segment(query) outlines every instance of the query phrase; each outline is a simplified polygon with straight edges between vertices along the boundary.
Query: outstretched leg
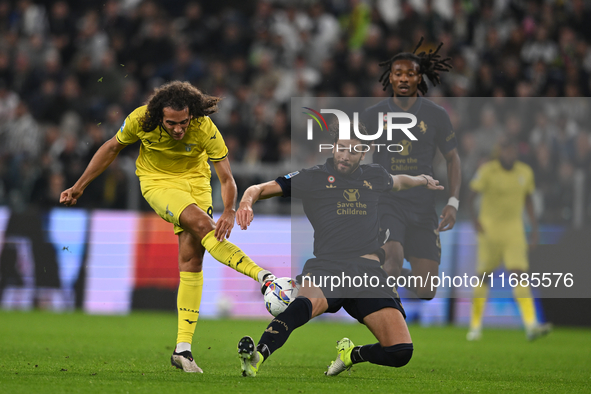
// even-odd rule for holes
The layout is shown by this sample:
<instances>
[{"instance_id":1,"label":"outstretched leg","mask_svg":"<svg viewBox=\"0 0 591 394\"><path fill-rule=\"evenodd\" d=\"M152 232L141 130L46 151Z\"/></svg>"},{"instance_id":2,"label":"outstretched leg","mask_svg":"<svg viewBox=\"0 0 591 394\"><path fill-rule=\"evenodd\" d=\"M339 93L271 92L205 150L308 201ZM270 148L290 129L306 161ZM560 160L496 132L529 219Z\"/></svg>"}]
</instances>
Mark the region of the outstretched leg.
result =
<instances>
[{"instance_id":1,"label":"outstretched leg","mask_svg":"<svg viewBox=\"0 0 591 394\"><path fill-rule=\"evenodd\" d=\"M215 223L205 212L193 203L184 209L180 216L180 223L183 230L179 235L179 263L180 281L177 299L178 321L177 345L171 359L172 365L187 372L202 372L193 359L191 345L198 318L203 288L203 280L202 265L204 253L207 249L214 258L240 272L258 281L262 284L269 279L270 272L262 269L247 256L235 245L226 240L219 242L214 237Z\"/></svg>"},{"instance_id":2,"label":"outstretched leg","mask_svg":"<svg viewBox=\"0 0 591 394\"><path fill-rule=\"evenodd\" d=\"M216 260L257 281L263 285L265 281L265 276L270 275L270 271L265 270L259 266L251 259L238 247L227 240L219 241L214 237L215 227L215 222L202 210L193 204L186 207L182 212L180 216L180 223L182 228L196 238L200 240L201 244Z\"/></svg>"},{"instance_id":3,"label":"outstretched leg","mask_svg":"<svg viewBox=\"0 0 591 394\"><path fill-rule=\"evenodd\" d=\"M260 366L273 352L282 347L293 331L306 323L312 318L324 313L328 307L328 303L321 290L317 287L303 286L299 292L300 295L289 305L287 309L271 321L264 332L255 348L253 339L248 336L243 337L240 341L238 345L239 356L241 357L241 364L243 376L255 377Z\"/></svg>"}]
</instances>

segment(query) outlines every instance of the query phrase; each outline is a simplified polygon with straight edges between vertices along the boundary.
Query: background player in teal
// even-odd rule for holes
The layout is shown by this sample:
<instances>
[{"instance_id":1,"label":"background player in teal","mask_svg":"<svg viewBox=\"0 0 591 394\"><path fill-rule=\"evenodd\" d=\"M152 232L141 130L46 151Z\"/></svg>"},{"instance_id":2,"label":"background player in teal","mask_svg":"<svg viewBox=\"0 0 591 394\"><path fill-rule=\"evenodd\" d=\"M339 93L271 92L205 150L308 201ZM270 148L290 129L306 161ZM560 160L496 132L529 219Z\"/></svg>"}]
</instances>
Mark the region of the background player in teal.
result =
<instances>
[{"instance_id":1,"label":"background player in teal","mask_svg":"<svg viewBox=\"0 0 591 394\"><path fill-rule=\"evenodd\" d=\"M387 282L387 276L381 267L383 260L383 252L378 241L378 203L380 195L391 190L397 191L420 186L433 190L443 189L432 177L425 175L414 176L400 175L392 176L382 167L376 164L359 165L365 154L351 149L353 145L361 143L359 139L339 140L335 136L333 158L320 165L278 178L274 181L252 186L244 193L236 218L242 229L246 229L253 219L252 204L259 199L280 196L301 198L306 215L314 229L314 258L307 261L301 273L307 277L345 276L356 277L366 276L380 278L376 286L358 287L341 286L333 289L325 285L318 288L308 280L304 280L297 297L286 310L271 321L256 347L252 337L246 336L240 340L238 347L242 362L243 376L255 376L264 360L285 343L292 331L325 312L334 313L342 307L353 317L367 326L379 342L374 344L355 347L349 338L343 338L337 345L338 357L328 368L326 375L337 375L356 363L365 362L394 367L404 366L411 360L413 349L412 340L404 319L405 315L396 292Z\"/></svg>"},{"instance_id":2,"label":"background player in teal","mask_svg":"<svg viewBox=\"0 0 591 394\"><path fill-rule=\"evenodd\" d=\"M422 39L413 53L400 53L379 65L388 67L381 79L385 90L389 84L393 91L393 96L365 110L362 118L369 130L377 130L379 118L377 113L404 112L415 114L418 124L409 130L418 139L414 142L400 130L393 130L392 141L377 140L377 143L397 143L405 148L400 152L374 151L373 161L383 166L392 174L433 174L433 161L437 147L445 158L447 165L449 199L441 214L439 222L435 208L435 191L420 188L382 195L380 202L380 224L385 237L384 249L386 253L385 271L391 275L421 275L424 285L427 278L438 274L441 251L438 232L452 229L456 220L461 182L461 171L456 139L448 114L443 108L419 96L419 91L426 95L428 88L425 76L434 84L439 83L439 71L448 71L450 67L437 53L441 45L434 52L414 54L421 44ZM435 295L435 290L425 287L406 287L422 299L432 299ZM405 258L411 263L412 272L401 269Z\"/></svg>"}]
</instances>

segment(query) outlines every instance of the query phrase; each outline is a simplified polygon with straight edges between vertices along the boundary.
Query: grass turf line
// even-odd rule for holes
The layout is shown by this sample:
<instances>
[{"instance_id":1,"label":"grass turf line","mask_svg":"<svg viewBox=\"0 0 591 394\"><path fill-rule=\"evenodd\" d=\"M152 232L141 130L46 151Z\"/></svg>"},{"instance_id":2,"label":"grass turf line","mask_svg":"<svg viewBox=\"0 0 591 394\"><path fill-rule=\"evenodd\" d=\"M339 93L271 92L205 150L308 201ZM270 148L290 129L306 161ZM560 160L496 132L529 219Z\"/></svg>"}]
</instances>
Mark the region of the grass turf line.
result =
<instances>
[{"instance_id":1,"label":"grass turf line","mask_svg":"<svg viewBox=\"0 0 591 394\"><path fill-rule=\"evenodd\" d=\"M249 393L268 392L315 393L319 392L428 393L468 392L473 393L528 392L588 392L591 385L591 330L577 329L557 329L550 336L531 343L526 341L522 330L486 329L480 342L466 342L464 328L446 327L423 328L416 326L409 327L415 346L414 357L406 367L395 369L363 363L337 377L324 377L323 372L336 355L335 341L347 335L356 344L374 343L375 339L363 325L352 323L313 322L295 331L286 345L265 362L256 378L241 378L236 348L238 340L244 335L250 335L257 340L266 326L266 321L199 319L193 348L195 359L205 374L187 374L170 366L169 360L174 344L176 332L176 315L168 313L134 313L128 316L91 316L80 313L58 314L39 312L0 312L0 392L5 393L107 393L159 393L186 392Z\"/></svg>"}]
</instances>

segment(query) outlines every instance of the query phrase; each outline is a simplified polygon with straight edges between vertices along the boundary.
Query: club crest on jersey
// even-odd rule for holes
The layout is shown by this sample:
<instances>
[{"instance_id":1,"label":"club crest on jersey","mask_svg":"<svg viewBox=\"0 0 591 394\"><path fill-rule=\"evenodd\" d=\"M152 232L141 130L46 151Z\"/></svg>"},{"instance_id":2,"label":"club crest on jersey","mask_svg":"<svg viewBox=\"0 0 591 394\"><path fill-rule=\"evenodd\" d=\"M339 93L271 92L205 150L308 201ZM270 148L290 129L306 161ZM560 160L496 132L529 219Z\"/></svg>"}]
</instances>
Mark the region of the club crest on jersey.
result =
<instances>
[{"instance_id":1,"label":"club crest on jersey","mask_svg":"<svg viewBox=\"0 0 591 394\"><path fill-rule=\"evenodd\" d=\"M187 152L191 152L192 147L197 145L195 144L183 144L185 145L185 149Z\"/></svg>"},{"instance_id":2,"label":"club crest on jersey","mask_svg":"<svg viewBox=\"0 0 591 394\"><path fill-rule=\"evenodd\" d=\"M346 189L343 193L344 198L349 202L355 202L359 199L360 195L358 189Z\"/></svg>"},{"instance_id":3,"label":"club crest on jersey","mask_svg":"<svg viewBox=\"0 0 591 394\"><path fill-rule=\"evenodd\" d=\"M427 130L427 126L424 121L421 121L419 125L419 130L420 128L421 133L425 134Z\"/></svg>"},{"instance_id":4,"label":"club crest on jersey","mask_svg":"<svg viewBox=\"0 0 591 394\"><path fill-rule=\"evenodd\" d=\"M371 190L372 190L372 186L371 183L366 180L363 181L363 186L367 187Z\"/></svg>"},{"instance_id":5,"label":"club crest on jersey","mask_svg":"<svg viewBox=\"0 0 591 394\"><path fill-rule=\"evenodd\" d=\"M328 177L328 182L330 183L334 183L335 181L335 177L331 175Z\"/></svg>"},{"instance_id":6,"label":"club crest on jersey","mask_svg":"<svg viewBox=\"0 0 591 394\"><path fill-rule=\"evenodd\" d=\"M285 179L289 179L294 177L295 176L299 174L299 171L295 171L295 172L290 173L284 176Z\"/></svg>"}]
</instances>

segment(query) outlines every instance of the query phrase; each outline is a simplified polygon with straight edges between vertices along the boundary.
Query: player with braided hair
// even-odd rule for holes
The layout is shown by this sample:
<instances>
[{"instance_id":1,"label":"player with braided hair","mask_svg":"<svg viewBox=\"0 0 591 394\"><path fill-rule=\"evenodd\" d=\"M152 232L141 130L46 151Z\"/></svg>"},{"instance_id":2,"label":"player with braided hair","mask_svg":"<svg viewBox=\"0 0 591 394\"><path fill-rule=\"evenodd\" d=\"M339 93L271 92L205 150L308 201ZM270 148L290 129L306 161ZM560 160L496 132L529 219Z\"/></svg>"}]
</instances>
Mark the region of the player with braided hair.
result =
<instances>
[{"instance_id":1,"label":"player with braided hair","mask_svg":"<svg viewBox=\"0 0 591 394\"><path fill-rule=\"evenodd\" d=\"M394 55L391 59L379 63L379 66L386 68L378 81L382 83L384 92L391 83L390 76L393 71L392 66L398 61L403 60L407 60L415 63L419 68L418 72L421 76L424 75L436 86L440 83L439 72L447 72L452 67L448 62L452 59L448 57L443 59L438 53L443 44L441 42L435 51L431 50L427 53L423 51L418 54L415 53L424 41L422 37L412 53L404 52ZM421 78L417 88L425 96L428 90L428 86L425 80Z\"/></svg>"},{"instance_id":2,"label":"player with braided hair","mask_svg":"<svg viewBox=\"0 0 591 394\"><path fill-rule=\"evenodd\" d=\"M450 70L449 58L442 58L439 53L442 43L433 51L416 53L423 41L422 37L414 51L400 53L378 64L386 68L380 79L385 91L390 85L394 95L363 111L363 119L369 130L376 130L379 125L375 122L384 122L384 129L387 128L388 113L404 112L413 114L416 118L416 125L408 130L418 139L413 141L401 130L392 130L392 141L385 141L387 135L382 136L376 143L396 143L403 147L400 152L391 152L387 149L375 150L372 161L385 167L392 175L403 174L415 175L422 174L433 175L433 160L437 147L446 159L448 180L449 200L438 220L435 204L435 191L418 188L397 193L386 193L380 199L380 226L383 230L386 259L383 268L391 276L407 275L406 288L422 299L432 299L436 294L427 285L427 278L438 274L441 251L439 232L449 230L454 226L458 207L461 181L460 159L457 150L456 138L448 115L443 108L420 96L427 94L428 88L425 76L435 85L440 83L440 73ZM402 269L404 258L410 262L411 270ZM377 114L384 113L382 120ZM415 280L418 275L423 280Z\"/></svg>"}]
</instances>

